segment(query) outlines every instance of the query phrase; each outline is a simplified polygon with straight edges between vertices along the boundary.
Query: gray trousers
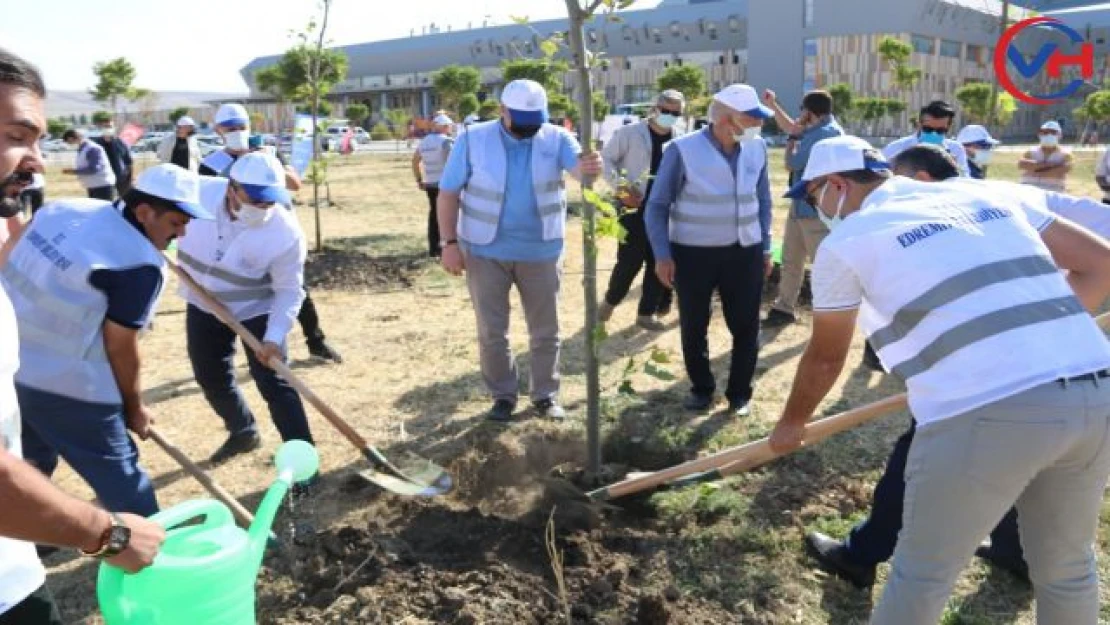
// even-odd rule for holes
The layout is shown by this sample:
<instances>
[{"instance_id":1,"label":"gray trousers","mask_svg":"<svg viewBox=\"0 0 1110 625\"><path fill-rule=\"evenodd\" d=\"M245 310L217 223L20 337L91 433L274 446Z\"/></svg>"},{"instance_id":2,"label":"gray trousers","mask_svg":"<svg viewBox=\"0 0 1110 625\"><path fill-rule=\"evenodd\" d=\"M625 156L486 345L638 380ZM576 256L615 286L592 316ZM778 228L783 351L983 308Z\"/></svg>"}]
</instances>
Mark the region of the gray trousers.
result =
<instances>
[{"instance_id":1,"label":"gray trousers","mask_svg":"<svg viewBox=\"0 0 1110 625\"><path fill-rule=\"evenodd\" d=\"M933 625L938 622L957 577L970 560L977 545L1016 501L1021 540L1034 588L1039 625L1095 625L1098 620L1098 582L1094 548L1100 509L1110 467L1110 379L1095 380L1047 383L961 415L920 427L908 454L903 525L895 551L892 572L871 620L874 625Z\"/></svg>"},{"instance_id":2,"label":"gray trousers","mask_svg":"<svg viewBox=\"0 0 1110 625\"><path fill-rule=\"evenodd\" d=\"M514 262L500 261L467 255L466 260L467 283L477 320L481 372L486 385L494 399L516 402L518 394L518 369L509 342L510 308L510 291L514 285L520 296L530 337L531 373L530 387L532 401L555 399L559 389L558 365L560 349L558 308L562 269L560 259L547 262Z\"/></svg>"}]
</instances>

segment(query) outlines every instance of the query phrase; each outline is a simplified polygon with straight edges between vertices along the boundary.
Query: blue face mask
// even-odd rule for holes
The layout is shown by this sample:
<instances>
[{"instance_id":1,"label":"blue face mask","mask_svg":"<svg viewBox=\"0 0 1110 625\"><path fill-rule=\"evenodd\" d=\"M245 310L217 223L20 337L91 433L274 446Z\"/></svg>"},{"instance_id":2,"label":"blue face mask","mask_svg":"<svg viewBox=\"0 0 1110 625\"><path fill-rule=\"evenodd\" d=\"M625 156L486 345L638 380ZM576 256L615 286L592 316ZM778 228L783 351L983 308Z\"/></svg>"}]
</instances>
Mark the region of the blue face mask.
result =
<instances>
[{"instance_id":1,"label":"blue face mask","mask_svg":"<svg viewBox=\"0 0 1110 625\"><path fill-rule=\"evenodd\" d=\"M656 116L655 121L658 126L668 129L673 127L678 120L678 117L674 115L665 113L661 113Z\"/></svg>"},{"instance_id":2,"label":"blue face mask","mask_svg":"<svg viewBox=\"0 0 1110 625\"><path fill-rule=\"evenodd\" d=\"M922 131L919 136L921 143L934 145L943 146L944 142L944 135L933 131Z\"/></svg>"}]
</instances>

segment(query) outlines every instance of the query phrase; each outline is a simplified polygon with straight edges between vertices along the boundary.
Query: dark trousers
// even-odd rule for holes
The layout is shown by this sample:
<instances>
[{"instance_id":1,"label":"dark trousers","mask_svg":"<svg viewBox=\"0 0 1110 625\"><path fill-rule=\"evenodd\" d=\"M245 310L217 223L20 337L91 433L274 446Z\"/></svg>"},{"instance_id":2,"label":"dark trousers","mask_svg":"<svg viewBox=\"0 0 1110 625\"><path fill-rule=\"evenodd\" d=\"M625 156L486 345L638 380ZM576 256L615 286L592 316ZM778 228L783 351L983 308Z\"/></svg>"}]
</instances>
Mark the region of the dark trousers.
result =
<instances>
[{"instance_id":1,"label":"dark trousers","mask_svg":"<svg viewBox=\"0 0 1110 625\"><path fill-rule=\"evenodd\" d=\"M25 211L28 211L30 215L34 215L44 203L44 192L42 188L37 188L33 189L26 189L21 192L20 197L21 203Z\"/></svg>"},{"instance_id":2,"label":"dark trousers","mask_svg":"<svg viewBox=\"0 0 1110 625\"><path fill-rule=\"evenodd\" d=\"M16 384L16 391L23 424L21 439L25 459L47 476L51 476L61 457L89 484L104 507L110 510L148 516L158 512L158 505L149 475L139 465L139 451L127 430L122 405L85 402L65 396L39 390Z\"/></svg>"},{"instance_id":3,"label":"dark trousers","mask_svg":"<svg viewBox=\"0 0 1110 625\"><path fill-rule=\"evenodd\" d=\"M190 304L187 308L186 325L188 352L195 378L212 408L223 420L231 435L257 431L257 424L236 382L234 362L236 335L217 318ZM249 372L269 409L274 423L284 441L299 439L312 442L308 421L301 399L293 387L257 359L255 353L244 345L248 360ZM241 322L256 338L265 336L268 317L264 315Z\"/></svg>"},{"instance_id":4,"label":"dark trousers","mask_svg":"<svg viewBox=\"0 0 1110 625\"><path fill-rule=\"evenodd\" d=\"M429 257L436 258L441 257L441 250L439 246L440 240L440 236L437 213L437 201L439 193L438 185L426 185L425 188L429 201L430 207L427 229L427 235L429 248Z\"/></svg>"},{"instance_id":5,"label":"dark trousers","mask_svg":"<svg viewBox=\"0 0 1110 625\"><path fill-rule=\"evenodd\" d=\"M113 201L115 191L114 187L109 185L101 187L87 189L88 198L97 199L108 201Z\"/></svg>"},{"instance_id":6,"label":"dark trousers","mask_svg":"<svg viewBox=\"0 0 1110 625\"><path fill-rule=\"evenodd\" d=\"M871 510L869 516L854 527L845 541L849 558L862 565L877 565L890 559L893 554L902 525L905 484L905 469L908 455L916 429L916 421L911 421L910 428L897 440L884 471L874 490ZM1018 530L1016 509L1011 508L991 533L992 550L1002 558L1022 560L1023 554Z\"/></svg>"},{"instance_id":7,"label":"dark trousers","mask_svg":"<svg viewBox=\"0 0 1110 625\"><path fill-rule=\"evenodd\" d=\"M305 297L298 315L298 321L302 329L306 342L310 345L323 343L326 338L321 328L317 311L315 305L306 287L305 290Z\"/></svg>"},{"instance_id":8,"label":"dark trousers","mask_svg":"<svg viewBox=\"0 0 1110 625\"><path fill-rule=\"evenodd\" d=\"M63 621L52 596L45 584L25 599L0 615L0 625L64 625Z\"/></svg>"},{"instance_id":9,"label":"dark trousers","mask_svg":"<svg viewBox=\"0 0 1110 625\"><path fill-rule=\"evenodd\" d=\"M638 212L622 215L621 222L627 233L625 240L618 246L617 261L610 278L605 300L609 305L616 306L624 299L641 269L645 271L638 309L638 316L650 316L670 309L673 297L673 291L664 287L657 278L654 267L655 263L654 255L647 237L643 215Z\"/></svg>"},{"instance_id":10,"label":"dark trousers","mask_svg":"<svg viewBox=\"0 0 1110 625\"><path fill-rule=\"evenodd\" d=\"M695 395L712 395L716 387L709 359L707 334L712 312L711 299L714 291L719 292L725 321L733 339L729 380L725 395L732 402L748 401L752 395L752 384L758 353L758 336L760 324L760 307L763 284L763 254L761 246L696 247L672 244L672 251L676 267L675 284L677 288L684 363Z\"/></svg>"}]
</instances>

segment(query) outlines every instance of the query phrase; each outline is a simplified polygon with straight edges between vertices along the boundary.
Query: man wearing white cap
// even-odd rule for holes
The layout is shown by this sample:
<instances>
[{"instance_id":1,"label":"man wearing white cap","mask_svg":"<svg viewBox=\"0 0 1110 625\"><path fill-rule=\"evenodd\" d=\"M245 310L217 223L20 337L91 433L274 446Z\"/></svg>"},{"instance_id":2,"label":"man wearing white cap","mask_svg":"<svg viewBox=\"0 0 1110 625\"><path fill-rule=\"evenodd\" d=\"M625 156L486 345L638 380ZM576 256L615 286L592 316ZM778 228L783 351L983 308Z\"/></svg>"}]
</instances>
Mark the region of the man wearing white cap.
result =
<instances>
[{"instance_id":1,"label":"man wearing white cap","mask_svg":"<svg viewBox=\"0 0 1110 625\"><path fill-rule=\"evenodd\" d=\"M759 133L763 122L775 113L760 103L756 90L745 84L732 84L715 95L708 111L709 126L673 141L664 154L647 204L646 227L656 260L656 273L664 286L677 289L684 363L692 386L683 407L695 411L705 411L713 405L716 385L710 364L707 338L713 292L719 293L726 322L732 337L730 374L725 394L731 415L748 415L758 349L762 284L771 271L771 199L767 165L767 147Z\"/></svg>"},{"instance_id":2,"label":"man wearing white cap","mask_svg":"<svg viewBox=\"0 0 1110 625\"><path fill-rule=\"evenodd\" d=\"M202 286L225 305L237 319L264 343L261 352L247 351L249 370L284 442L295 439L313 442L305 411L298 393L268 367L273 358L285 359L285 343L303 301L303 271L306 254L305 237L293 213L281 206L289 201L284 169L274 156L259 151L238 158L226 178L201 177L201 202L216 215L214 220L194 227L178 244L178 258L183 268ZM260 447L261 441L256 422L236 382L234 362L236 334L213 315L201 298L183 284L179 293L187 300L186 325L188 351L195 377L212 409L223 419L230 436L210 458L216 464Z\"/></svg>"},{"instance_id":3,"label":"man wearing white cap","mask_svg":"<svg viewBox=\"0 0 1110 625\"><path fill-rule=\"evenodd\" d=\"M36 214L0 272L0 282L12 301L19 326L21 367L14 378L24 425L22 440L25 458L49 477L61 457L90 484L100 501L110 509L148 516L159 509L149 477L138 464L138 450L126 432L128 428L144 439L152 419L141 394L138 334L149 323L164 283L162 250L183 233L190 219L210 219L212 215L199 204L197 175L164 163L143 172L133 186L116 205L97 200L65 200L48 204Z\"/></svg>"},{"instance_id":4,"label":"man wearing white cap","mask_svg":"<svg viewBox=\"0 0 1110 625\"><path fill-rule=\"evenodd\" d=\"M952 105L942 100L936 100L925 105L919 112L917 132L894 141L883 148L882 154L889 161L905 149L922 143L941 146L955 157L962 176L969 176L968 157L959 141L948 138L947 134L951 131L956 112Z\"/></svg>"},{"instance_id":5,"label":"man wearing white cap","mask_svg":"<svg viewBox=\"0 0 1110 625\"><path fill-rule=\"evenodd\" d=\"M1038 133L1040 145L1027 151L1017 165L1022 173L1020 179L1021 183L1038 187L1047 191L1064 192L1066 188L1067 176L1072 167L1072 155L1069 149L1061 146L1062 128L1056 120L1050 120L1042 125Z\"/></svg>"},{"instance_id":6,"label":"man wearing white cap","mask_svg":"<svg viewBox=\"0 0 1110 625\"><path fill-rule=\"evenodd\" d=\"M558 420L566 416L558 401L558 365L560 346L558 308L567 207L563 172L579 177L592 177L601 173L601 157L596 153L580 155L580 145L565 129L548 123L547 95L542 85L530 80L514 80L503 87L499 120L471 125L453 148L439 186L438 211L443 267L455 276L465 272L478 327L482 377L495 402L486 417L503 422L512 419L518 396L518 372L508 339L511 287L518 288L530 336L531 356L531 398L536 414Z\"/></svg>"},{"instance_id":7,"label":"man wearing white cap","mask_svg":"<svg viewBox=\"0 0 1110 625\"><path fill-rule=\"evenodd\" d=\"M437 209L437 201L439 193L439 182L453 145L451 130L453 123L450 117L443 113L438 113L434 119L431 132L422 139L412 157L412 168L418 187L425 191L429 201L430 209L428 218L427 233L429 249L429 257L436 258L441 256Z\"/></svg>"},{"instance_id":8,"label":"man wearing white cap","mask_svg":"<svg viewBox=\"0 0 1110 625\"><path fill-rule=\"evenodd\" d=\"M910 409L919 427L908 454L903 521L889 581L870 621L877 625L931 625L939 620L956 579L990 529L1016 503L1022 540L1036 597L1038 623L1096 623L1099 609L1098 584L1093 547L1104 487L1110 474L1110 388L1110 344L1089 315L1110 293L1110 246L1090 232L1051 215L1040 198L1005 187L965 181L932 184L893 176L877 151L858 137L841 137L817 143L803 178L787 195L810 198L831 230L820 249L813 269L814 307L812 336L801 359L788 402L771 438L772 449L782 454L801 445L805 425L841 373L857 319L891 372L906 381Z\"/></svg>"},{"instance_id":9,"label":"man wearing white cap","mask_svg":"<svg viewBox=\"0 0 1110 625\"><path fill-rule=\"evenodd\" d=\"M968 157L969 176L976 179L986 179L986 171L992 156L992 151L1000 142L992 137L984 126L972 124L961 129L957 135L956 141L962 145Z\"/></svg>"},{"instance_id":10,"label":"man wearing white cap","mask_svg":"<svg viewBox=\"0 0 1110 625\"><path fill-rule=\"evenodd\" d=\"M182 116L175 122L175 133L165 136L157 148L157 156L162 163L170 163L194 172L198 171L200 164L200 147L195 137L196 127L195 121L190 116Z\"/></svg>"}]
</instances>

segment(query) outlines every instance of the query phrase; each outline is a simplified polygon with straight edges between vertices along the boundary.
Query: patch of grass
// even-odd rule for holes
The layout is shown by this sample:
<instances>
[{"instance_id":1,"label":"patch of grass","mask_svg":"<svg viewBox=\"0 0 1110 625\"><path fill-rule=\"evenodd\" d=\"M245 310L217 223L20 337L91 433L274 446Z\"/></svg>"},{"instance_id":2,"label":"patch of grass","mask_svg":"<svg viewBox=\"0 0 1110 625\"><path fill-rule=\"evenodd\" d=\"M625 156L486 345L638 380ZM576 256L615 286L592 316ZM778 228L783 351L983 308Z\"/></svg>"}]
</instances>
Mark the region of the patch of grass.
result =
<instances>
[{"instance_id":1,"label":"patch of grass","mask_svg":"<svg viewBox=\"0 0 1110 625\"><path fill-rule=\"evenodd\" d=\"M829 515L818 517L808 524L806 528L806 532L819 532L838 539L843 539L857 523L864 519L867 515L867 511L861 511L849 516L835 515Z\"/></svg>"},{"instance_id":2,"label":"patch of grass","mask_svg":"<svg viewBox=\"0 0 1110 625\"><path fill-rule=\"evenodd\" d=\"M966 613L963 604L958 602L949 602L937 625L996 625L996 621L984 616Z\"/></svg>"}]
</instances>

